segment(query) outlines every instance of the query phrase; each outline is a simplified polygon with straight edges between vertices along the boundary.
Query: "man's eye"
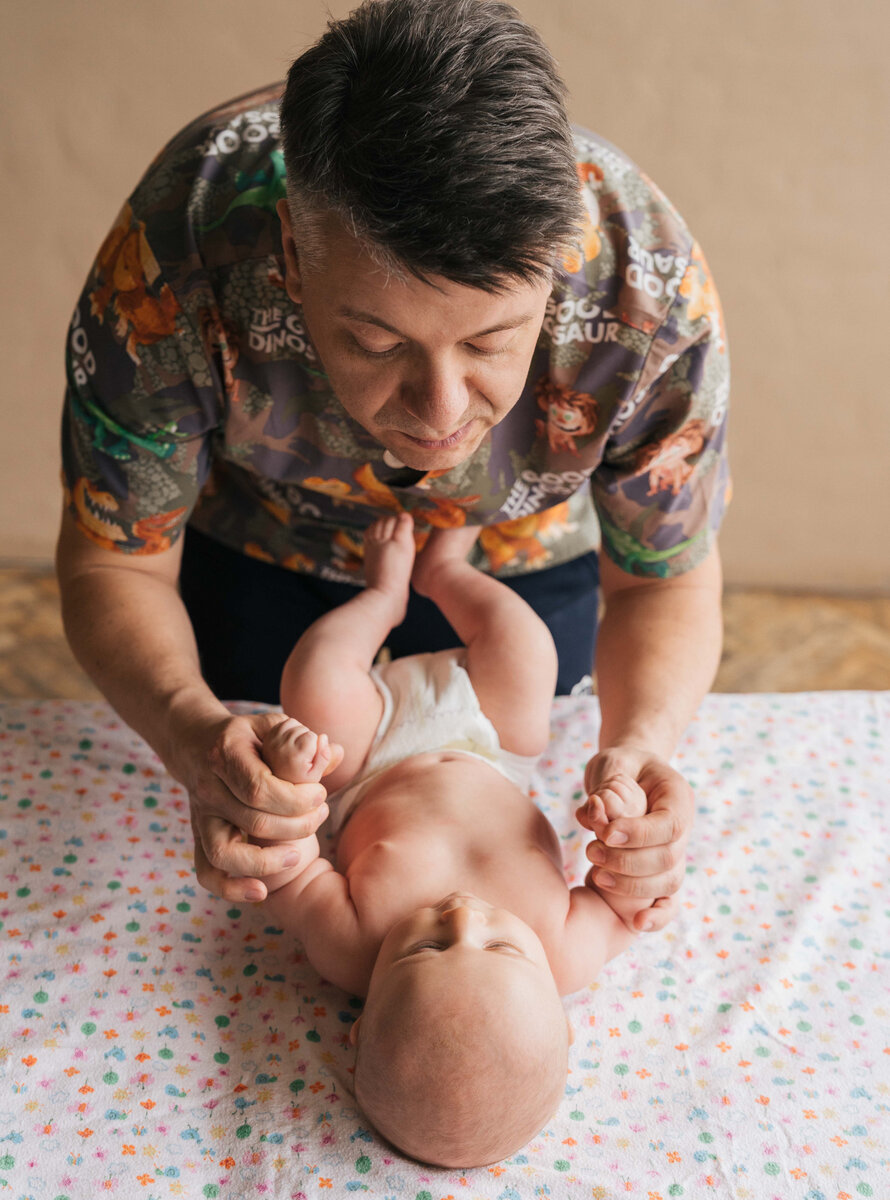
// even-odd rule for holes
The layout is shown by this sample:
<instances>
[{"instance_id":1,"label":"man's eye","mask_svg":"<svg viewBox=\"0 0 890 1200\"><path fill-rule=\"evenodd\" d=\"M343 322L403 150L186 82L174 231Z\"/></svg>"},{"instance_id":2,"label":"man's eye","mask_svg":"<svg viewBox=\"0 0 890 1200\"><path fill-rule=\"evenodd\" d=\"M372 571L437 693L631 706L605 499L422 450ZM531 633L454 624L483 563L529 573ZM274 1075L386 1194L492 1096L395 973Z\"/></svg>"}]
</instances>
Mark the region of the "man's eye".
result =
<instances>
[{"instance_id":1,"label":"man's eye","mask_svg":"<svg viewBox=\"0 0 890 1200\"><path fill-rule=\"evenodd\" d=\"M364 345L354 338L353 343L355 349L365 356L378 359L392 357L401 347L402 343L398 343L383 349L375 349Z\"/></svg>"},{"instance_id":2,"label":"man's eye","mask_svg":"<svg viewBox=\"0 0 890 1200\"><path fill-rule=\"evenodd\" d=\"M468 343L468 347L472 352L481 357L496 357L505 353L509 347L509 343L495 348L484 347Z\"/></svg>"}]
</instances>

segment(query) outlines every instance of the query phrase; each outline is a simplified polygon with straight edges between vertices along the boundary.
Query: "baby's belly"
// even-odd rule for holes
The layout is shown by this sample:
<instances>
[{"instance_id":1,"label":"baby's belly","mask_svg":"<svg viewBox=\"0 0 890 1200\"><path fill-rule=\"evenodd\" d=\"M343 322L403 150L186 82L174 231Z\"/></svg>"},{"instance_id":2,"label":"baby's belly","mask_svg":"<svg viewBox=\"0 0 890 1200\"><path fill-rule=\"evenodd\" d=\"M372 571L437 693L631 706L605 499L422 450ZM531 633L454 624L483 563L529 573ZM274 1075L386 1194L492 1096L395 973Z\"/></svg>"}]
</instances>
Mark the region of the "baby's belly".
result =
<instances>
[{"instance_id":1,"label":"baby's belly","mask_svg":"<svg viewBox=\"0 0 890 1200\"><path fill-rule=\"evenodd\" d=\"M559 855L558 841L550 825L527 795L484 760L453 750L439 750L411 756L372 779L341 831L337 849L338 869L346 871L352 859L373 841L400 836L407 832L436 830L441 837L453 836L460 841L487 841L492 836L514 830L521 842L542 840Z\"/></svg>"}]
</instances>

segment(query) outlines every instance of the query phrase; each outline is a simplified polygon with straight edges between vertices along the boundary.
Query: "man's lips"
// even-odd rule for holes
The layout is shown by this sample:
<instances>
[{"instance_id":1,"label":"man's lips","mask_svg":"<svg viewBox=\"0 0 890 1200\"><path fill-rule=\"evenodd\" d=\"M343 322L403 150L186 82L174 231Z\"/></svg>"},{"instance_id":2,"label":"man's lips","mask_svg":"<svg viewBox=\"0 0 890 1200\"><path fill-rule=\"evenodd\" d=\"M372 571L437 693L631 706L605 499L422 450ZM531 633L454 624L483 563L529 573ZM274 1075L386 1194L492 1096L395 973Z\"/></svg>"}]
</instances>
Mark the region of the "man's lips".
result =
<instances>
[{"instance_id":1,"label":"man's lips","mask_svg":"<svg viewBox=\"0 0 890 1200\"><path fill-rule=\"evenodd\" d=\"M471 419L453 433L442 439L428 439L420 438L402 431L398 431L405 438L413 444L424 449L440 449L449 448L462 442L469 432L475 420Z\"/></svg>"}]
</instances>

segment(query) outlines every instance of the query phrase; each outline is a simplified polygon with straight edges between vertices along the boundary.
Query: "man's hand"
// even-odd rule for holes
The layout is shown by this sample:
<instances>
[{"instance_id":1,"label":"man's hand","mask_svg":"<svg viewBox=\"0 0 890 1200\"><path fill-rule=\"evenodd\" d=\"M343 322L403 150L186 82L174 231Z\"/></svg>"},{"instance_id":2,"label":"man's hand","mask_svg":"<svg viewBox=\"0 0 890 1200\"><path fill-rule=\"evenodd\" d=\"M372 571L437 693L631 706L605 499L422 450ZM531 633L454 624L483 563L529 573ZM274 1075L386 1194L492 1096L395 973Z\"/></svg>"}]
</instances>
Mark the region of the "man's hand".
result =
<instances>
[{"instance_id":1,"label":"man's hand","mask_svg":"<svg viewBox=\"0 0 890 1200\"><path fill-rule=\"evenodd\" d=\"M685 848L690 835L694 811L693 793L685 779L664 761L640 747L625 745L602 750L589 761L585 773L585 789L589 795L596 794L604 782L619 774L627 775L636 780L647 796L647 813L638 817L619 817L605 824L596 819L601 813L601 805L583 805L576 814L581 825L597 834L597 840L587 847L587 857L593 864L586 880L608 899L650 899L652 904L638 912L632 920L636 930L660 930L674 915L676 903L672 898L682 884L685 874Z\"/></svg>"},{"instance_id":2,"label":"man's hand","mask_svg":"<svg viewBox=\"0 0 890 1200\"><path fill-rule=\"evenodd\" d=\"M80 663L123 719L150 744L172 775L188 790L191 807L197 877L203 887L230 901L262 899L267 890L258 880L288 867L289 856L302 857L291 847L250 845L249 835L281 843L311 836L327 816L326 789L318 782L290 783L276 777L261 757L262 735L283 720L280 713L233 716L210 690L202 677L194 635L177 586L182 550L181 537L167 551L133 556L104 548L84 536L67 510L62 517L56 561L67 637Z\"/></svg>"},{"instance_id":3,"label":"man's hand","mask_svg":"<svg viewBox=\"0 0 890 1200\"><path fill-rule=\"evenodd\" d=\"M279 712L228 717L184 729L175 754L168 764L172 774L188 789L195 842L195 860L197 879L205 889L230 901L262 900L267 890L259 880L293 866L300 856L293 846L273 844L292 842L312 835L327 817L326 790L320 782L290 783L276 777L261 756L262 738L283 720ZM274 843L264 846L248 843L248 837Z\"/></svg>"}]
</instances>

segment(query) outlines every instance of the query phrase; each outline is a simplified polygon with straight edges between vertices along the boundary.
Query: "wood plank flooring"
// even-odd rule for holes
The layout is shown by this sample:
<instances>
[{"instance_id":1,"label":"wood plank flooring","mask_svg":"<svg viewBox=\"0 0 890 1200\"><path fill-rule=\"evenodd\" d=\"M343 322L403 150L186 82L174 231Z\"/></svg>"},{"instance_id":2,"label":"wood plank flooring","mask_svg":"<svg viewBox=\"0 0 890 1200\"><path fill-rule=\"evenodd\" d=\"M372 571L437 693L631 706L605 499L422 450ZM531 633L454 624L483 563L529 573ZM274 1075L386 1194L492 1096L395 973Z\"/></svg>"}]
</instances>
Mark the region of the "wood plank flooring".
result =
<instances>
[{"instance_id":1,"label":"wood plank flooring","mask_svg":"<svg viewBox=\"0 0 890 1200\"><path fill-rule=\"evenodd\" d=\"M772 692L857 689L890 690L890 597L843 598L823 595L729 590L724 599L725 633L724 654L714 690L728 692ZM50 570L9 566L0 568L0 698L47 698L94 699L99 695L72 657L62 634L57 585Z\"/></svg>"}]
</instances>

